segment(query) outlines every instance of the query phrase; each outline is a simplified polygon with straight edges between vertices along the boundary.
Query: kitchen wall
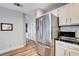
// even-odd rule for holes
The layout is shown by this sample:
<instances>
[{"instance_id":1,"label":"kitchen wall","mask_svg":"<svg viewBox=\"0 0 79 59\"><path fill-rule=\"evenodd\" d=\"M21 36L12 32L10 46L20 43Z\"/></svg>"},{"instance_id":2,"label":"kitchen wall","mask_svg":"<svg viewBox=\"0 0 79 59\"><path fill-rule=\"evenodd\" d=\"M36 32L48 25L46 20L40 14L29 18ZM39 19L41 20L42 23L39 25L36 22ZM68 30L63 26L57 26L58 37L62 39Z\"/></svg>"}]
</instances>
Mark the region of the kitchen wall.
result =
<instances>
[{"instance_id":1,"label":"kitchen wall","mask_svg":"<svg viewBox=\"0 0 79 59\"><path fill-rule=\"evenodd\" d=\"M71 32L77 32L78 31L79 33L79 26L66 26L64 27L60 27L60 31L64 31Z\"/></svg>"},{"instance_id":2,"label":"kitchen wall","mask_svg":"<svg viewBox=\"0 0 79 59\"><path fill-rule=\"evenodd\" d=\"M17 11L15 11L8 9L0 7L0 23L9 23L13 24L13 31L0 31L0 53L6 52L14 49L22 47L26 44L25 35L25 22L24 18L25 14Z\"/></svg>"}]
</instances>

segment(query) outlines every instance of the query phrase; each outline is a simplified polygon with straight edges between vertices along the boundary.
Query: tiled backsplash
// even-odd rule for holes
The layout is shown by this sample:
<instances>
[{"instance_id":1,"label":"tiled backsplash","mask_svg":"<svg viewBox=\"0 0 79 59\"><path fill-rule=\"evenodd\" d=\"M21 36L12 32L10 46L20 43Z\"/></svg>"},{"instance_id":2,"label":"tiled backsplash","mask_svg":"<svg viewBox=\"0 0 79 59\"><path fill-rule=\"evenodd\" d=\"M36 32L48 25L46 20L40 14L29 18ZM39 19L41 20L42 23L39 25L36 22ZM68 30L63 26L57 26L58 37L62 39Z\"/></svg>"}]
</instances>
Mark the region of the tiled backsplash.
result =
<instances>
[{"instance_id":1,"label":"tiled backsplash","mask_svg":"<svg viewBox=\"0 0 79 59\"><path fill-rule=\"evenodd\" d=\"M64 31L67 32L65 31L70 32L75 32L79 31L79 26L67 26L63 27L60 27L60 31Z\"/></svg>"}]
</instances>

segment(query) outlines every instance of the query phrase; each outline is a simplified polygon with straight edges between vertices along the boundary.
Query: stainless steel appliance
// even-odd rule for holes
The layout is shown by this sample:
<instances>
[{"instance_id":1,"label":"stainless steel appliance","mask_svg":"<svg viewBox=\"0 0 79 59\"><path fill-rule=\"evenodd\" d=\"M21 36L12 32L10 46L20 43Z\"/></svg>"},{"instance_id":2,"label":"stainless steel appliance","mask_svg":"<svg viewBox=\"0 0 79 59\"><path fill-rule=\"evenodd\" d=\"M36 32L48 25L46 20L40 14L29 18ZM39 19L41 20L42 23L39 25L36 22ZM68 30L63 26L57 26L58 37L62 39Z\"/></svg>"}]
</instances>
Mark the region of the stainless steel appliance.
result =
<instances>
[{"instance_id":1,"label":"stainless steel appliance","mask_svg":"<svg viewBox=\"0 0 79 59\"><path fill-rule=\"evenodd\" d=\"M59 39L62 40L73 42L75 41L75 32L59 32Z\"/></svg>"},{"instance_id":2,"label":"stainless steel appliance","mask_svg":"<svg viewBox=\"0 0 79 59\"><path fill-rule=\"evenodd\" d=\"M54 56L55 55L54 46L55 48L54 41L55 43L54 38L57 38L58 36L58 18L54 15L52 13L48 13L36 19L36 38L37 46L37 50L38 54L42 55L43 56L52 56L53 55Z\"/></svg>"}]
</instances>

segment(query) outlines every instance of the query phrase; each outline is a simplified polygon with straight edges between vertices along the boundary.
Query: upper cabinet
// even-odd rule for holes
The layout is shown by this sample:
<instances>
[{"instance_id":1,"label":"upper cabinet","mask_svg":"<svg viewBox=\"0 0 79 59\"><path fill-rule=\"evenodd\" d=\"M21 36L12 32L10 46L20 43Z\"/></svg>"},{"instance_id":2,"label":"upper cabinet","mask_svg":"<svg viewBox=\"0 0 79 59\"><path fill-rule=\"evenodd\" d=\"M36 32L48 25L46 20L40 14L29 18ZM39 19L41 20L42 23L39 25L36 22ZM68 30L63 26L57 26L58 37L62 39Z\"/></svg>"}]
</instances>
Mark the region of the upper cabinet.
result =
<instances>
[{"instance_id":1,"label":"upper cabinet","mask_svg":"<svg viewBox=\"0 0 79 59\"><path fill-rule=\"evenodd\" d=\"M53 13L57 15L59 18L59 26L68 25L75 25L79 24L79 4L77 3L70 3L72 4L68 4L61 7L57 9L56 8L56 12L54 9Z\"/></svg>"},{"instance_id":2,"label":"upper cabinet","mask_svg":"<svg viewBox=\"0 0 79 59\"><path fill-rule=\"evenodd\" d=\"M57 9L59 9L58 14L59 12L58 18L59 16L59 26L66 25L70 25L70 4L68 4L59 8Z\"/></svg>"},{"instance_id":3,"label":"upper cabinet","mask_svg":"<svg viewBox=\"0 0 79 59\"><path fill-rule=\"evenodd\" d=\"M78 24L79 24L79 4L77 3L73 4L71 4L70 7L70 14L71 20L71 24L75 24L73 25Z\"/></svg>"}]
</instances>

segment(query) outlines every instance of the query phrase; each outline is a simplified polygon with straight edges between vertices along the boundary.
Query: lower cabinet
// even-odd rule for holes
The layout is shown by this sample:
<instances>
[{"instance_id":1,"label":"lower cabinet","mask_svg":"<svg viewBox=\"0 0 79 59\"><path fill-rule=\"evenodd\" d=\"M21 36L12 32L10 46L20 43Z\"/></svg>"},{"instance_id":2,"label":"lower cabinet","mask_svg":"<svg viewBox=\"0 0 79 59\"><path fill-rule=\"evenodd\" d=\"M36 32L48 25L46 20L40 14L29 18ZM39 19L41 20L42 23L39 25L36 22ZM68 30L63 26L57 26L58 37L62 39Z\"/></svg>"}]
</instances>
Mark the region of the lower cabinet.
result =
<instances>
[{"instance_id":1,"label":"lower cabinet","mask_svg":"<svg viewBox=\"0 0 79 59\"><path fill-rule=\"evenodd\" d=\"M66 54L64 53L65 51L62 47L58 46L56 46L55 53L56 56L64 56Z\"/></svg>"},{"instance_id":2,"label":"lower cabinet","mask_svg":"<svg viewBox=\"0 0 79 59\"><path fill-rule=\"evenodd\" d=\"M68 51L62 47L60 46L56 46L55 55L58 56L69 56L69 51Z\"/></svg>"},{"instance_id":3,"label":"lower cabinet","mask_svg":"<svg viewBox=\"0 0 79 59\"><path fill-rule=\"evenodd\" d=\"M77 53L73 51L74 52L70 51L69 56L79 56L79 53Z\"/></svg>"},{"instance_id":4,"label":"lower cabinet","mask_svg":"<svg viewBox=\"0 0 79 59\"><path fill-rule=\"evenodd\" d=\"M65 43L60 42L56 42L55 49L55 56L79 56L79 51L77 51L73 49L65 47L66 45ZM68 46L68 43L67 45Z\"/></svg>"}]
</instances>

